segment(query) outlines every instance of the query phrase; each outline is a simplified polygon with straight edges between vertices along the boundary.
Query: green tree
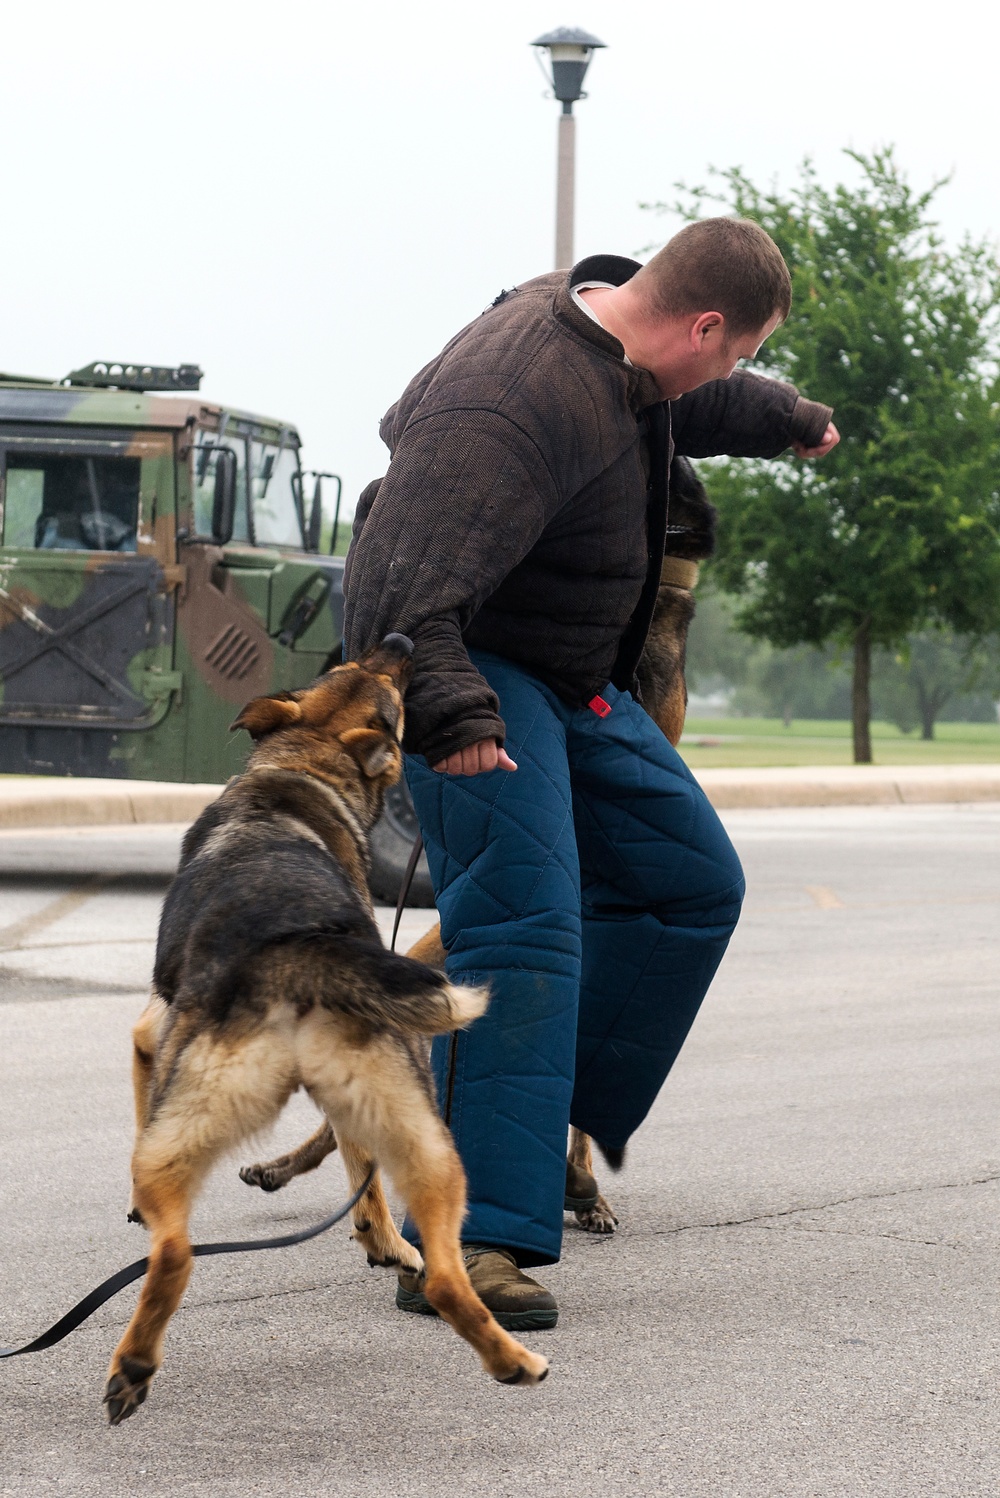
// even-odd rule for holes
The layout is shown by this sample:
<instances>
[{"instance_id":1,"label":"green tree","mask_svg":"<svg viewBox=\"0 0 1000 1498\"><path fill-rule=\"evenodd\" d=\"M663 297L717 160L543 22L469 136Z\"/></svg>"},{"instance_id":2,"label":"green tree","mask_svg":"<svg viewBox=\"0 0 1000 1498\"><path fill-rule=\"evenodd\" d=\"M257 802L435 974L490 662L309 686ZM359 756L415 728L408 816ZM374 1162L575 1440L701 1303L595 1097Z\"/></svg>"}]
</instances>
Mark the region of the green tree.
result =
<instances>
[{"instance_id":1,"label":"green tree","mask_svg":"<svg viewBox=\"0 0 1000 1498\"><path fill-rule=\"evenodd\" d=\"M875 661L875 696L883 715L892 721L906 734L919 724L923 740L933 740L936 721L949 701L977 693L987 700L1000 696L1000 643L996 638L976 639L962 638L945 629L934 629L912 636L897 653L884 652Z\"/></svg>"},{"instance_id":2,"label":"green tree","mask_svg":"<svg viewBox=\"0 0 1000 1498\"><path fill-rule=\"evenodd\" d=\"M722 209L759 221L779 244L793 275L791 316L762 349L758 366L833 406L843 441L828 457L816 463L723 461L702 468L722 522L713 579L739 597L738 624L750 634L779 646L838 644L851 650L854 759L871 762L871 665L873 648L899 649L909 634L940 625L979 638L1000 622L1000 388L997 376L1000 269L989 246L969 240L949 251L934 231L929 207L942 182L916 194L888 149L869 156L848 152L859 170L859 183L826 190L807 161L796 186L787 194L759 189L738 168L716 174L717 188L680 189L683 199L670 207L692 218Z\"/></svg>"}]
</instances>

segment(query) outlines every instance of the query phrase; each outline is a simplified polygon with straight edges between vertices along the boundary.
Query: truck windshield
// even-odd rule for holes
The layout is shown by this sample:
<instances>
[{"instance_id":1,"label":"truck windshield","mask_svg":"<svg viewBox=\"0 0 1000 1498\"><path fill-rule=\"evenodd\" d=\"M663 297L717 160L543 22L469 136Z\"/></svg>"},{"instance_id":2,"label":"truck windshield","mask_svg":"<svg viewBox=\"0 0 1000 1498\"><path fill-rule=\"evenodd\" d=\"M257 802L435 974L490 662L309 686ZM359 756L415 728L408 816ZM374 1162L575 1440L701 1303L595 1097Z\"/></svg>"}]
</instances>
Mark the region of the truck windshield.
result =
<instances>
[{"instance_id":1,"label":"truck windshield","mask_svg":"<svg viewBox=\"0 0 1000 1498\"><path fill-rule=\"evenodd\" d=\"M297 448L283 447L254 440L251 444L251 493L254 539L257 544L302 549L304 540L297 494L299 479L299 466Z\"/></svg>"},{"instance_id":2,"label":"truck windshield","mask_svg":"<svg viewBox=\"0 0 1000 1498\"><path fill-rule=\"evenodd\" d=\"M3 520L3 542L5 546L52 550L88 550L136 552L141 464L139 458L9 452L7 456Z\"/></svg>"}]
</instances>

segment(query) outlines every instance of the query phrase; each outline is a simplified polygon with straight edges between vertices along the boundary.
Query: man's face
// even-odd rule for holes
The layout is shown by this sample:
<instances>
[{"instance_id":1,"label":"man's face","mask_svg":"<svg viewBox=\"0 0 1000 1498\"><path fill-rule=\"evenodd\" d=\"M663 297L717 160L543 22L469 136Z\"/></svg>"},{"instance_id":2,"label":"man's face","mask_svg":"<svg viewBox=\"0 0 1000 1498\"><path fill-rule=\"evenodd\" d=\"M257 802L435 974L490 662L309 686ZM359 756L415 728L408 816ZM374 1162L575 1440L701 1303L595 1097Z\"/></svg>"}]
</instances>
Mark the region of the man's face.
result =
<instances>
[{"instance_id":1,"label":"man's face","mask_svg":"<svg viewBox=\"0 0 1000 1498\"><path fill-rule=\"evenodd\" d=\"M741 360L755 358L762 344L783 320L777 312L761 329L727 339L724 318L718 313L707 313L698 318L687 330L682 349L672 348L661 369L653 371L664 399L675 399L711 381L728 378Z\"/></svg>"},{"instance_id":2,"label":"man's face","mask_svg":"<svg viewBox=\"0 0 1000 1498\"><path fill-rule=\"evenodd\" d=\"M776 329L782 321L781 315L776 313L762 329L726 340L724 327L721 345L715 355L716 371L709 375L708 379L728 379L741 360L752 360L756 358L760 348L766 340Z\"/></svg>"}]
</instances>

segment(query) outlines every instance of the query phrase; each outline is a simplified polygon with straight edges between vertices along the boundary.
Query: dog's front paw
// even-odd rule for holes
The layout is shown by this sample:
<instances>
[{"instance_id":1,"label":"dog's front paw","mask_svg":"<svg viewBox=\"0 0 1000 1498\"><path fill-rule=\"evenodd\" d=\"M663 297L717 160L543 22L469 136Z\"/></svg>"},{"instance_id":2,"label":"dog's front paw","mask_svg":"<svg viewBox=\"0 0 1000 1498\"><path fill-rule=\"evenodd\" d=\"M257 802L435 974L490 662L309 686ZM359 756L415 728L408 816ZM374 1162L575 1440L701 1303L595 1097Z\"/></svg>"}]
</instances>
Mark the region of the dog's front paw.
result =
<instances>
[{"instance_id":1,"label":"dog's front paw","mask_svg":"<svg viewBox=\"0 0 1000 1498\"><path fill-rule=\"evenodd\" d=\"M147 1397L151 1381L156 1371L155 1367L125 1356L115 1356L105 1390L103 1402L106 1406L109 1424L118 1425L131 1416Z\"/></svg>"},{"instance_id":2,"label":"dog's front paw","mask_svg":"<svg viewBox=\"0 0 1000 1498\"><path fill-rule=\"evenodd\" d=\"M619 1220L604 1197L600 1193L594 1206L575 1213L576 1221L580 1228L588 1232L607 1235L615 1232Z\"/></svg>"},{"instance_id":3,"label":"dog's front paw","mask_svg":"<svg viewBox=\"0 0 1000 1498\"><path fill-rule=\"evenodd\" d=\"M265 1192L273 1192L285 1186L291 1177L291 1172L284 1170L273 1165L260 1163L242 1167L239 1171L239 1178L250 1186L257 1186Z\"/></svg>"}]
</instances>

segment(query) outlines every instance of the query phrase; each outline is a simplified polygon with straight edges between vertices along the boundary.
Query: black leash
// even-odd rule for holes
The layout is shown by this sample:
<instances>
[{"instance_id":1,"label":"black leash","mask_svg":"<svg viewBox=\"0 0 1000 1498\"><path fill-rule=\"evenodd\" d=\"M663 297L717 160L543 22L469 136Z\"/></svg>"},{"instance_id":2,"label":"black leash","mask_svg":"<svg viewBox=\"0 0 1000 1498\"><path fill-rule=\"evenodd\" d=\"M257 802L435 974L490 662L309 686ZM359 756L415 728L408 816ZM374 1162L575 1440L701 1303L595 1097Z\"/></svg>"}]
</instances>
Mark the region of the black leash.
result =
<instances>
[{"instance_id":1,"label":"black leash","mask_svg":"<svg viewBox=\"0 0 1000 1498\"><path fill-rule=\"evenodd\" d=\"M394 923L390 945L390 951L395 952L397 935L405 903L409 893L423 846L422 833L418 830L410 855L398 896Z\"/></svg>"},{"instance_id":2,"label":"black leash","mask_svg":"<svg viewBox=\"0 0 1000 1498\"><path fill-rule=\"evenodd\" d=\"M46 1350L66 1337L123 1288L145 1274L150 1260L146 1257L120 1270L94 1289L49 1329L30 1343L17 1348L0 1348L0 1359ZM295 1245L320 1235L345 1217L371 1185L376 1168L373 1164L359 1190L336 1212L316 1225L297 1232L269 1239L199 1244L192 1247L192 1254L196 1257L277 1248Z\"/></svg>"}]
</instances>

